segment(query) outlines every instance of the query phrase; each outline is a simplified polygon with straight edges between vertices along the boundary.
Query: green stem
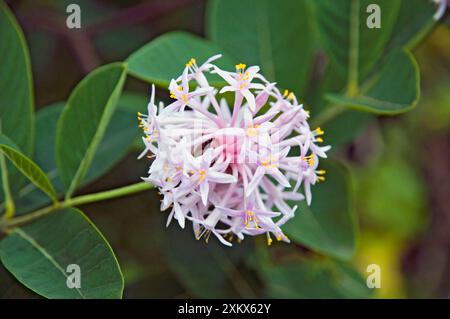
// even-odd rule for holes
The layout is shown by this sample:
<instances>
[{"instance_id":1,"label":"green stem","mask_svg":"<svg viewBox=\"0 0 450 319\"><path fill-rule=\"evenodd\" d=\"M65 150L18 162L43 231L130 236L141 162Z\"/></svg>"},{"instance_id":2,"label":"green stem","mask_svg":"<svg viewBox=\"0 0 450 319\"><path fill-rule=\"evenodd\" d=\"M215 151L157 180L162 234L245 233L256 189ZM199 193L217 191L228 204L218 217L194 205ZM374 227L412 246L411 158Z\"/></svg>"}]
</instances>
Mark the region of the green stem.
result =
<instances>
[{"instance_id":1,"label":"green stem","mask_svg":"<svg viewBox=\"0 0 450 319\"><path fill-rule=\"evenodd\" d=\"M0 166L2 174L2 182L5 199L5 209L6 207L5 213L3 217L5 219L12 219L15 213L15 208L13 198L11 194L8 175L6 161L4 156L2 152L0 155Z\"/></svg>"},{"instance_id":2,"label":"green stem","mask_svg":"<svg viewBox=\"0 0 450 319\"><path fill-rule=\"evenodd\" d=\"M107 191L92 194L84 195L64 200L64 201L56 203L52 205L35 211L31 213L8 220L4 220L0 225L0 229L4 229L19 226L37 219L63 208L71 207L100 201L119 197L140 192L153 188L153 186L145 182L141 182L135 184Z\"/></svg>"}]
</instances>

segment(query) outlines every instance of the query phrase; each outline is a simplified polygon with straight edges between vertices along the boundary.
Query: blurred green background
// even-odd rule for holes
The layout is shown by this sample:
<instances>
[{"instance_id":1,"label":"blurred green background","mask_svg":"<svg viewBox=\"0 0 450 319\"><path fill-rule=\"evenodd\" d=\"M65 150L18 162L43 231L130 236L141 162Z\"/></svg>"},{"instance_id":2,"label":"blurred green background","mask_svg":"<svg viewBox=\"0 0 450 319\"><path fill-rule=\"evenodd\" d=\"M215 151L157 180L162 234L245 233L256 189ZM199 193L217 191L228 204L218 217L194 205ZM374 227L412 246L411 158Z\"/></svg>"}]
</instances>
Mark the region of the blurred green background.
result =
<instances>
[{"instance_id":1,"label":"blurred green background","mask_svg":"<svg viewBox=\"0 0 450 319\"><path fill-rule=\"evenodd\" d=\"M450 28L444 24L436 27L414 52L421 69L421 98L417 107L409 113L393 117L377 116L360 132L355 140L340 147L336 154L351 166L355 205L360 225L360 240L352 263L364 278L368 264L379 264L382 270L382 287L374 291L374 296L382 298L435 297L450 298ZM266 278L279 278L278 284L284 282L276 267L263 266L265 251L259 252L254 239L247 240L237 248L227 249L213 243L196 242L189 229L182 231L173 223L166 231L165 225L166 213L159 212L159 196L155 191L121 199L90 205L83 208L109 240L117 255L125 276L125 298L244 297L272 296L307 297L334 296L335 292L346 287L345 280L333 288L321 288L320 277L330 275L320 267L296 270L293 281L298 284L298 295L286 294L276 285L272 286ZM205 31L204 19L206 0L124 1L19 0L8 2L25 33L31 54L37 109L65 99L83 76L96 67L111 61L124 60L129 54L159 35L172 30L184 30L203 36ZM138 148L129 154L104 177L82 190L84 194L136 182L146 172L148 163L136 160ZM307 264L326 258L295 244L295 257L290 246L276 245L271 248L277 260L295 261L308 257ZM0 269L0 298L38 297L16 283L15 279ZM77 2L82 8L82 30L74 32L68 31L64 26L66 5ZM126 90L148 95L149 85L132 79L127 79ZM320 275L308 282L308 269L316 269ZM317 294L311 288L305 296L301 287L304 283L317 288ZM255 268L266 268L256 273Z\"/></svg>"}]
</instances>

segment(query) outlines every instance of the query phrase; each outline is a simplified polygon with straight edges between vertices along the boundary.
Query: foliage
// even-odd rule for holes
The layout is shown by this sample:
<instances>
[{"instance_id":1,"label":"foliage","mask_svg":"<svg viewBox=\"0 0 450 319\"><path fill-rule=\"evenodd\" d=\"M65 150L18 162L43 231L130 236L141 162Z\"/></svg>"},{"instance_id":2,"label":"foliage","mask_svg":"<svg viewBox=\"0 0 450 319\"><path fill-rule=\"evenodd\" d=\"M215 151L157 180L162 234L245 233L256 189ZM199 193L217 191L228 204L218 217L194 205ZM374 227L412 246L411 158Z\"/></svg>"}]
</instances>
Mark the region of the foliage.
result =
<instances>
[{"instance_id":1,"label":"foliage","mask_svg":"<svg viewBox=\"0 0 450 319\"><path fill-rule=\"evenodd\" d=\"M420 71L411 50L431 29L433 11L421 2L405 0L280 0L210 0L208 4L206 18L207 39L182 31L171 32L160 36L136 51L123 61L104 65L89 73L73 90L67 100L44 108L35 114L33 86L28 48L20 27L7 5L0 1L0 56L2 63L0 74L0 158L2 182L1 207L4 212L0 227L4 235L0 241L0 258L3 265L18 281L39 295L49 298L121 298L124 290L122 271L110 245L93 223L75 206L150 189L148 185L138 184L96 194L74 196L81 188L104 175L129 152L138 134L134 117L135 112L145 110L146 98L135 93L123 92L124 83L129 75L147 83L165 87L188 59L194 56L199 62L214 54L224 53L220 63L228 67L242 61L248 65L260 65L264 75L284 88L296 92L311 111L313 124L326 129L335 153L360 133L375 115L393 115L409 111L417 104L420 94ZM369 297L363 278L347 264L354 254L358 233L358 222L353 210L351 180L347 169L333 157L327 161L328 180L313 190L314 201L310 208L301 201L296 218L285 227L293 243L281 249L285 262L273 257L281 248L268 248L258 242L245 244L231 252L212 243L206 248L182 233L168 234L161 246L170 267L191 295L202 297L250 297L261 296L294 298L313 297ZM365 24L368 14L365 9L372 2L382 7L382 29L368 29ZM68 264L79 264L83 270L82 288L66 289L67 269ZM400 170L398 160L386 164L381 174L410 174ZM244 264L255 270L254 275L238 274L237 267ZM379 185L370 185L369 200L385 189ZM317 75L314 66L320 58L325 57L325 69ZM310 249L307 254L300 253L299 246ZM264 287L260 295L258 286Z\"/></svg>"}]
</instances>

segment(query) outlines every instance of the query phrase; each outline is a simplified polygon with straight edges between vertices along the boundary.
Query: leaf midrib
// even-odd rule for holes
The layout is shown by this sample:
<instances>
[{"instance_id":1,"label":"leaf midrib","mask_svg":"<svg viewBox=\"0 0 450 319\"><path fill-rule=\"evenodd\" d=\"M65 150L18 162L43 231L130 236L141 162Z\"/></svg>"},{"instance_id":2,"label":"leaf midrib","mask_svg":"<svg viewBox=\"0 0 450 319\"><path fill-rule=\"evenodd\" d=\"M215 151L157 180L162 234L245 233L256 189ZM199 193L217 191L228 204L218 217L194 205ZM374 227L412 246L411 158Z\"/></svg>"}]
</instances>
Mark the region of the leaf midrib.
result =
<instances>
[{"instance_id":1,"label":"leaf midrib","mask_svg":"<svg viewBox=\"0 0 450 319\"><path fill-rule=\"evenodd\" d=\"M65 271L61 265L55 260L47 250L43 247L33 238L26 233L23 229L17 228L13 231L21 237L28 242L39 252L47 259L48 259L50 263L54 265L56 269L58 269L62 274L67 281L68 277ZM75 287L75 289L78 293L83 299L87 299L83 294L79 288Z\"/></svg>"}]
</instances>

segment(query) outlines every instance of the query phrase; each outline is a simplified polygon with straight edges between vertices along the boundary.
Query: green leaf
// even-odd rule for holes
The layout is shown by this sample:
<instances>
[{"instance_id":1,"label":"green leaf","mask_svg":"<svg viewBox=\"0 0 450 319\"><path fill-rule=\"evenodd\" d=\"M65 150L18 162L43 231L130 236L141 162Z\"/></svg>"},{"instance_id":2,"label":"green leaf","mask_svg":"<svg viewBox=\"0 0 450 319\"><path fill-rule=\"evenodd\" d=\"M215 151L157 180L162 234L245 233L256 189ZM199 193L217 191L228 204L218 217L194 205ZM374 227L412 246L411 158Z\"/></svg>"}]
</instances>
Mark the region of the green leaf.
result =
<instances>
[{"instance_id":1,"label":"green leaf","mask_svg":"<svg viewBox=\"0 0 450 319\"><path fill-rule=\"evenodd\" d=\"M392 33L392 37L388 45L391 48L405 46L409 49L411 49L419 43L423 38L427 34L431 31L436 22L433 18L436 8L431 1L413 0L402 0L400 10Z\"/></svg>"},{"instance_id":2,"label":"green leaf","mask_svg":"<svg viewBox=\"0 0 450 319\"><path fill-rule=\"evenodd\" d=\"M291 220L283 227L290 239L305 246L328 255L342 259L347 259L351 258L354 252L356 243L356 217L353 211L352 207L348 177L348 172L340 165L333 163L327 159L322 166L327 172L325 181L315 185L312 189L312 202L310 207L303 201L291 205L298 205L296 216Z\"/></svg>"},{"instance_id":3,"label":"green leaf","mask_svg":"<svg viewBox=\"0 0 450 319\"><path fill-rule=\"evenodd\" d=\"M91 167L80 185L81 187L87 185L102 176L109 171L129 152L133 142L138 138L140 131L137 124L136 111L145 112L147 104L147 98L142 95L134 93L124 92L121 96L118 103L117 108L109 124L92 162ZM56 169L55 152L55 142L57 121L64 107L64 102L58 102L44 108L37 112L36 121L36 138L35 161L47 174L55 187L58 194L63 194L63 189ZM31 185L25 185L19 193L16 204L17 213L20 214L35 209L48 203L48 198L40 192L35 190Z\"/></svg>"},{"instance_id":4,"label":"green leaf","mask_svg":"<svg viewBox=\"0 0 450 319\"><path fill-rule=\"evenodd\" d=\"M331 102L361 110L379 114L396 114L405 112L415 107L418 101L420 94L420 83L419 69L417 63L411 53L404 50L396 50L390 54L377 77L369 83L368 87L360 94L354 97L348 97L336 94L329 94L326 96Z\"/></svg>"},{"instance_id":5,"label":"green leaf","mask_svg":"<svg viewBox=\"0 0 450 319\"><path fill-rule=\"evenodd\" d=\"M89 167L114 111L124 83L126 72L126 65L118 62L97 68L79 83L70 96L58 122L56 137L56 157L58 172L62 183L67 191L66 197L70 197L82 181L88 171Z\"/></svg>"},{"instance_id":6,"label":"green leaf","mask_svg":"<svg viewBox=\"0 0 450 319\"><path fill-rule=\"evenodd\" d=\"M39 166L37 166L34 162L11 145L11 141L4 136L5 135L0 134L0 150L15 166L20 172L24 175L35 185L48 195L52 199L56 201L57 197L55 190L53 186L46 175Z\"/></svg>"},{"instance_id":7,"label":"green leaf","mask_svg":"<svg viewBox=\"0 0 450 319\"><path fill-rule=\"evenodd\" d=\"M326 132L324 137L326 145L331 145L330 154L338 151L355 139L363 132L368 123L370 123L374 116L366 112L347 110L331 120L319 125ZM324 73L318 80L311 83L311 87L305 100L306 108L311 108L312 121L310 125L314 125L321 113L328 111L326 109L336 107L328 102L325 97L325 92L341 92L345 85L345 80L340 77L333 66L329 64Z\"/></svg>"},{"instance_id":8,"label":"green leaf","mask_svg":"<svg viewBox=\"0 0 450 319\"><path fill-rule=\"evenodd\" d=\"M218 66L230 68L233 63L229 56L220 48L211 42L188 33L184 32L170 32L159 37L144 46L132 54L127 60L129 68L128 72L135 77L147 82L154 83L159 86L166 87L169 85L171 79L176 78L182 73L183 69L190 58L195 58L199 65L205 61L210 57L217 54L225 55L217 61ZM222 82L218 76L211 75L211 84L216 85Z\"/></svg>"},{"instance_id":9,"label":"green leaf","mask_svg":"<svg viewBox=\"0 0 450 319\"><path fill-rule=\"evenodd\" d=\"M254 298L255 294L248 282L246 277L240 273L237 264L248 252L249 248L249 243L245 242L240 245L236 244L232 249L225 247L212 235L207 245L195 239L191 231L176 229L174 225L164 232L162 242L162 249L165 255L170 268L185 288L196 298L231 298L237 295L244 298Z\"/></svg>"},{"instance_id":10,"label":"green leaf","mask_svg":"<svg viewBox=\"0 0 450 319\"><path fill-rule=\"evenodd\" d=\"M207 13L208 35L216 43L248 65L255 64L261 66L261 73L271 81L275 81L282 87L304 94L304 87L307 82L313 55L313 31L310 25L310 19L311 15L306 0L284 0L280 1L260 0L221 0L211 1Z\"/></svg>"},{"instance_id":11,"label":"green leaf","mask_svg":"<svg viewBox=\"0 0 450 319\"><path fill-rule=\"evenodd\" d=\"M347 78L350 90L356 90L359 84L368 74L381 56L385 46L391 35L401 3L397 0L344 0L336 1L322 0L312 1L315 7L315 14L321 42L332 63L333 63L340 74ZM370 4L377 4L380 8L381 28L368 28L366 22L371 15L365 11Z\"/></svg>"},{"instance_id":12,"label":"green leaf","mask_svg":"<svg viewBox=\"0 0 450 319\"><path fill-rule=\"evenodd\" d=\"M325 132L325 144L333 146L332 147L329 154L333 153L340 150L342 146L345 146L356 139L361 133L363 133L368 124L372 122L374 116L367 112L353 111L348 111L339 115L332 120L322 126L322 127Z\"/></svg>"},{"instance_id":13,"label":"green leaf","mask_svg":"<svg viewBox=\"0 0 450 319\"><path fill-rule=\"evenodd\" d=\"M342 263L329 260L314 258L297 258L297 260L282 264L262 263L259 271L266 285L266 293L273 298L370 298L371 292L364 280L359 274L348 266Z\"/></svg>"},{"instance_id":14,"label":"green leaf","mask_svg":"<svg viewBox=\"0 0 450 319\"><path fill-rule=\"evenodd\" d=\"M22 32L14 17L4 2L0 0L0 59L1 63L0 82L0 132L10 137L13 142L27 155L31 154L33 144L34 126L34 118L33 111L34 107L33 86L30 61L28 49Z\"/></svg>"},{"instance_id":15,"label":"green leaf","mask_svg":"<svg viewBox=\"0 0 450 319\"><path fill-rule=\"evenodd\" d=\"M0 243L0 258L5 267L22 283L35 292L47 298L121 298L124 285L119 265L109 244L88 218L80 210L69 208L54 213L29 225L15 229L5 238ZM70 289L67 285L67 279L71 273L67 271L67 267L72 264L79 265L81 272L81 287Z\"/></svg>"}]
</instances>

